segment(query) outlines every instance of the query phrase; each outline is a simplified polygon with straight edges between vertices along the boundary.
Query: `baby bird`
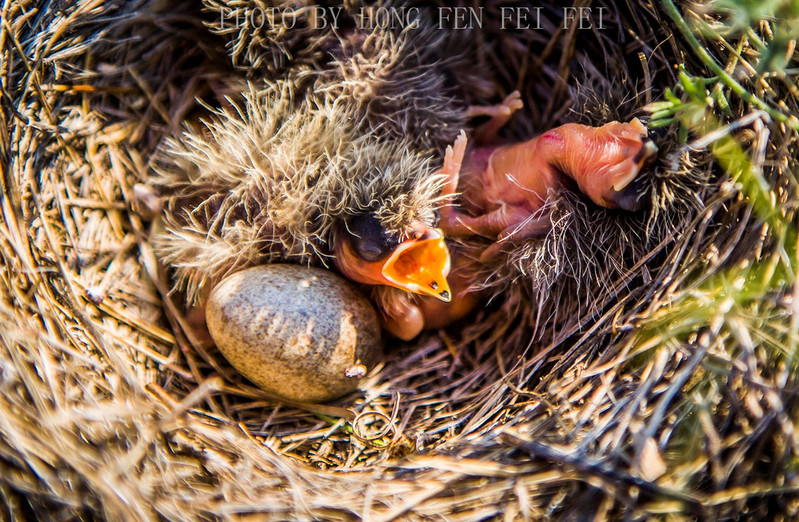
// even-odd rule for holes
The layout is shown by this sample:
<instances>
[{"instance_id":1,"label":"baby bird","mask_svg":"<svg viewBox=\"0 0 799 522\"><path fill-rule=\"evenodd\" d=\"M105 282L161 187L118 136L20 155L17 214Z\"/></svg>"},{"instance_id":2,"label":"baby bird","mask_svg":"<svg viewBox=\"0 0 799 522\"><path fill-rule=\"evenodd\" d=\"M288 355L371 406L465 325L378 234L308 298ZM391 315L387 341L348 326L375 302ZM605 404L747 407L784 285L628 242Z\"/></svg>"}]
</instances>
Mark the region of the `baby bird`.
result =
<instances>
[{"instance_id":1,"label":"baby bird","mask_svg":"<svg viewBox=\"0 0 799 522\"><path fill-rule=\"evenodd\" d=\"M451 264L443 233L436 225L445 177L437 174L434 153L453 141L466 120L466 106L457 99L458 85L469 85L469 93L480 92L478 74L458 34L438 30L423 19L412 32L353 28L326 40L324 58L311 69L304 61L285 63L285 76L253 82L249 89L197 126L187 126L185 132L165 145L155 165L154 181L165 198L164 232L156 239L157 252L172 274L175 292L183 295L199 317L209 289L230 273L259 264L286 262L337 268L344 276L364 285L389 325L406 316L392 312L423 295L445 304L453 294L447 282Z\"/></svg>"},{"instance_id":2,"label":"baby bird","mask_svg":"<svg viewBox=\"0 0 799 522\"><path fill-rule=\"evenodd\" d=\"M504 242L544 236L550 227L550 219L539 212L544 206L550 191L575 185L596 204L606 208L633 211L640 209L643 194L634 182L643 165L655 155L657 148L642 123L636 117L628 123L611 122L599 127L571 123L560 126L525 142L503 145L487 145L475 147L467 154L467 138L463 131L452 146L447 148L441 173L448 177L443 194L451 199L460 192L460 205L466 212L449 205L442 212L441 227L449 237L480 235L497 240L483 255L484 260L496 254ZM499 129L522 104L518 92L514 92L498 106L470 109L470 114L492 115L492 119L475 133L478 139L492 141Z\"/></svg>"},{"instance_id":3,"label":"baby bird","mask_svg":"<svg viewBox=\"0 0 799 522\"><path fill-rule=\"evenodd\" d=\"M441 210L440 227L448 237L484 236L496 241L481 254L481 262L497 256L505 246L522 240L545 237L551 228L551 219L543 211L552 191L574 186L598 205L609 209L638 210L642 207L643 192L636 182L640 170L657 153L657 147L648 137L648 131L636 117L628 123L611 122L599 127L568 123L524 142L504 145L491 144L497 132L522 105L518 92L514 92L499 105L488 107L469 107L468 115L490 115L491 120L474 131L476 139L489 143L467 151L467 135L462 131L453 146L448 146L440 173L448 177L442 194L452 202ZM455 255L452 281L453 301L447 304L425 299L389 311L397 318L392 325L394 333L403 338L411 338L424 329L442 327L465 316L482 301L465 269L466 259Z\"/></svg>"},{"instance_id":4,"label":"baby bird","mask_svg":"<svg viewBox=\"0 0 799 522\"><path fill-rule=\"evenodd\" d=\"M483 234L496 242L483 253L484 260L496 255L506 243L545 234L549 222L539 215L550 190L569 185L571 179L599 205L632 209L637 205L634 176L655 147L639 137L647 132L638 122L610 124L599 129L566 125L520 145L493 144L496 132L522 104L517 93L496 107L464 107L481 83L469 55L455 34L424 25L424 17L415 31L352 30L329 36L310 70L304 62L286 62L286 75L252 88L231 108L219 110L201 129L191 127L164 149L155 180L166 197L165 230L155 245L174 276L175 289L183 293L189 305L201 308L209 289L229 273L258 264L281 262L335 266L345 277L368 286L387 329L402 339L412 339L424 328L439 328L469 313L483 298L470 290L474 282L460 258L452 262L445 238ZM472 138L481 145L467 152L465 134L454 140L469 116L490 115L491 121L477 129ZM430 154L454 141L439 172ZM460 191L459 208L444 206Z\"/></svg>"},{"instance_id":5,"label":"baby bird","mask_svg":"<svg viewBox=\"0 0 799 522\"><path fill-rule=\"evenodd\" d=\"M228 274L253 265L280 261L327 265L334 263L346 277L361 283L391 287L448 301L451 295L446 279L451 263L442 232L434 227L436 209L440 206L443 177L435 175L430 156L417 152L408 142L383 140L380 135L358 126L358 107L343 105L333 97L317 96L300 99L291 82L276 82L266 87L245 93L243 106L220 110L214 119L204 122L205 128L188 128L182 139L170 141L158 166L155 180L167 197L163 234L157 239L157 251L174 272L176 287L184 292L190 305L202 305L209 289Z\"/></svg>"}]
</instances>

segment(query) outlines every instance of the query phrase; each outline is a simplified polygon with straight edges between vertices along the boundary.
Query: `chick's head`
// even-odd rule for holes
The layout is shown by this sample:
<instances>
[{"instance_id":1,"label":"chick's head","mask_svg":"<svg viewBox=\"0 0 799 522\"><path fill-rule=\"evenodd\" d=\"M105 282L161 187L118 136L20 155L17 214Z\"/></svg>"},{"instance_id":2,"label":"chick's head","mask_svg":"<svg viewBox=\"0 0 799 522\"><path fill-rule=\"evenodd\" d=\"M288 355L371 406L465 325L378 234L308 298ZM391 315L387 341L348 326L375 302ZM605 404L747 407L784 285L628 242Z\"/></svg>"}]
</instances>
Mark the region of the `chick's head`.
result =
<instances>
[{"instance_id":1,"label":"chick's head","mask_svg":"<svg viewBox=\"0 0 799 522\"><path fill-rule=\"evenodd\" d=\"M418 294L433 296L448 302L451 294L446 278L450 269L450 256L441 231L435 228L436 210L442 201L440 195L443 178L433 173L430 157L414 152L408 142L395 142L379 139L367 133L352 143L352 156L341 166L345 173L328 177L328 181L336 185L329 192L333 203L326 213L339 218L333 228L330 243L337 268L346 276L358 282L374 285L385 285Z\"/></svg>"}]
</instances>

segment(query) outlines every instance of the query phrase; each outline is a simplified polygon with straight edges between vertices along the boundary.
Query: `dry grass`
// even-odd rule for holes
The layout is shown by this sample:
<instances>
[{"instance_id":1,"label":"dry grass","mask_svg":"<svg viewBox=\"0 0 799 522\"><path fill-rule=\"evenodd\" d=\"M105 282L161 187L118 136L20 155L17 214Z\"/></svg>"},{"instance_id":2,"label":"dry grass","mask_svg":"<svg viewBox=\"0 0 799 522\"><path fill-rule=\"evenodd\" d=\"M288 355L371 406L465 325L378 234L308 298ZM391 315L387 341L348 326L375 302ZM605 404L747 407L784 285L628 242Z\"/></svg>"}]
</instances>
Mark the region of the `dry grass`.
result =
<instances>
[{"instance_id":1,"label":"dry grass","mask_svg":"<svg viewBox=\"0 0 799 522\"><path fill-rule=\"evenodd\" d=\"M500 296L467 327L429 335L413 346L395 346L386 362L366 379L361 391L327 406L277 403L235 375L218 354L190 338L181 309L166 296L171 285L150 244L154 216L142 187L151 177L150 161L159 144L199 111L196 96L218 107L236 75L223 52L189 2L82 1L40 11L37 1L3 2L0 47L2 205L0 295L0 499L9 518L210 519L263 513L278 519L506 518L585 517L795 518L799 509L797 390L796 247L798 68L789 21L799 16L787 7L774 22L731 18L694 3L607 1L609 30L582 32L558 30L556 10L547 10L543 31L514 32L489 26L479 34L480 64L492 64L499 91L521 87L528 108L507 133L521 137L562 121L627 116L672 88L675 99L656 107L655 124L663 124L660 160L652 174L654 211L636 217L609 214L568 198L558 203L563 225L544 244L528 245L490 284ZM258 65L257 45L248 44L238 66ZM698 42L683 29L705 23ZM563 252L586 252L565 265ZM297 57L317 66L318 52Z\"/></svg>"}]
</instances>

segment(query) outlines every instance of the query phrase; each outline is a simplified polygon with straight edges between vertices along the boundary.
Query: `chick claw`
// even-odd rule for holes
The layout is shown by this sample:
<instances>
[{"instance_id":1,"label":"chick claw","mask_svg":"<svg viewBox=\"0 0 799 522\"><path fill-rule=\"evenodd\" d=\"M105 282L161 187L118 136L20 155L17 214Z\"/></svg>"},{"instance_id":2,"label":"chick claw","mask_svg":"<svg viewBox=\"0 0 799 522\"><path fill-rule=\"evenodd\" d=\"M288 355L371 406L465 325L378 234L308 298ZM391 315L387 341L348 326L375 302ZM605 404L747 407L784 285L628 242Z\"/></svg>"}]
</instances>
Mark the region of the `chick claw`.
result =
<instances>
[{"instance_id":1,"label":"chick claw","mask_svg":"<svg viewBox=\"0 0 799 522\"><path fill-rule=\"evenodd\" d=\"M447 146L443 165L438 174L446 176L446 180L442 190L442 196L448 200L441 210L441 221L442 227L448 224L456 222L458 212L454 208L454 200L457 194L457 189L459 182L461 168L465 155L467 144L467 138L465 132L461 131L452 146ZM445 234L449 231L444 230Z\"/></svg>"},{"instance_id":2,"label":"chick claw","mask_svg":"<svg viewBox=\"0 0 799 522\"><path fill-rule=\"evenodd\" d=\"M445 154L443 166L437 173L448 177L442 190L442 196L453 198L456 194L459 181L460 171L465 155L467 144L467 138L465 132L462 130L455 141L453 146L447 146Z\"/></svg>"},{"instance_id":3,"label":"chick claw","mask_svg":"<svg viewBox=\"0 0 799 522\"><path fill-rule=\"evenodd\" d=\"M441 209L440 227L446 235L451 236L486 235L489 231L497 228L496 222L502 218L497 211L475 218L456 210L454 200L457 195L460 173L467 146L467 138L465 132L461 131L453 146L448 146L445 153L444 164L438 173L448 177L442 190L442 196L450 200Z\"/></svg>"},{"instance_id":4,"label":"chick claw","mask_svg":"<svg viewBox=\"0 0 799 522\"><path fill-rule=\"evenodd\" d=\"M515 90L503 99L500 104L489 106L469 106L466 113L467 117L471 118L479 116L490 116L491 120L479 126L475 129L474 134L477 140L482 143L486 143L494 140L498 132L509 120L516 111L523 108L524 104L521 98L519 91Z\"/></svg>"},{"instance_id":5,"label":"chick claw","mask_svg":"<svg viewBox=\"0 0 799 522\"><path fill-rule=\"evenodd\" d=\"M516 110L521 109L524 105L518 90L516 90L504 98L500 104L485 106L476 105L467 107L466 117L470 118L481 116L500 117L507 116L511 116Z\"/></svg>"}]
</instances>

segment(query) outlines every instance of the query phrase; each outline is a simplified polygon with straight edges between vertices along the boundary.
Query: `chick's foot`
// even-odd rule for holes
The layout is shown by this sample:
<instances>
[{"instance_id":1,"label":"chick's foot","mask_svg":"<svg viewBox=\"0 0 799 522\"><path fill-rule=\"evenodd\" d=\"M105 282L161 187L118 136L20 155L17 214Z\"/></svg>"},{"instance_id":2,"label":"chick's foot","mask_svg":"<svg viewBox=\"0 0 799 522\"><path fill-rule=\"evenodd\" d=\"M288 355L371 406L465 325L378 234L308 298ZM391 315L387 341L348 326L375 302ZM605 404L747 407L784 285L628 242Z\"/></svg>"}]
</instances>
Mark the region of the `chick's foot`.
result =
<instances>
[{"instance_id":1,"label":"chick's foot","mask_svg":"<svg viewBox=\"0 0 799 522\"><path fill-rule=\"evenodd\" d=\"M469 106L467 109L467 117L490 116L491 120L477 127L474 132L475 140L481 143L487 143L493 141L496 137L499 130L507 123L514 113L524 106L519 91L514 91L499 104L490 106Z\"/></svg>"}]
</instances>

